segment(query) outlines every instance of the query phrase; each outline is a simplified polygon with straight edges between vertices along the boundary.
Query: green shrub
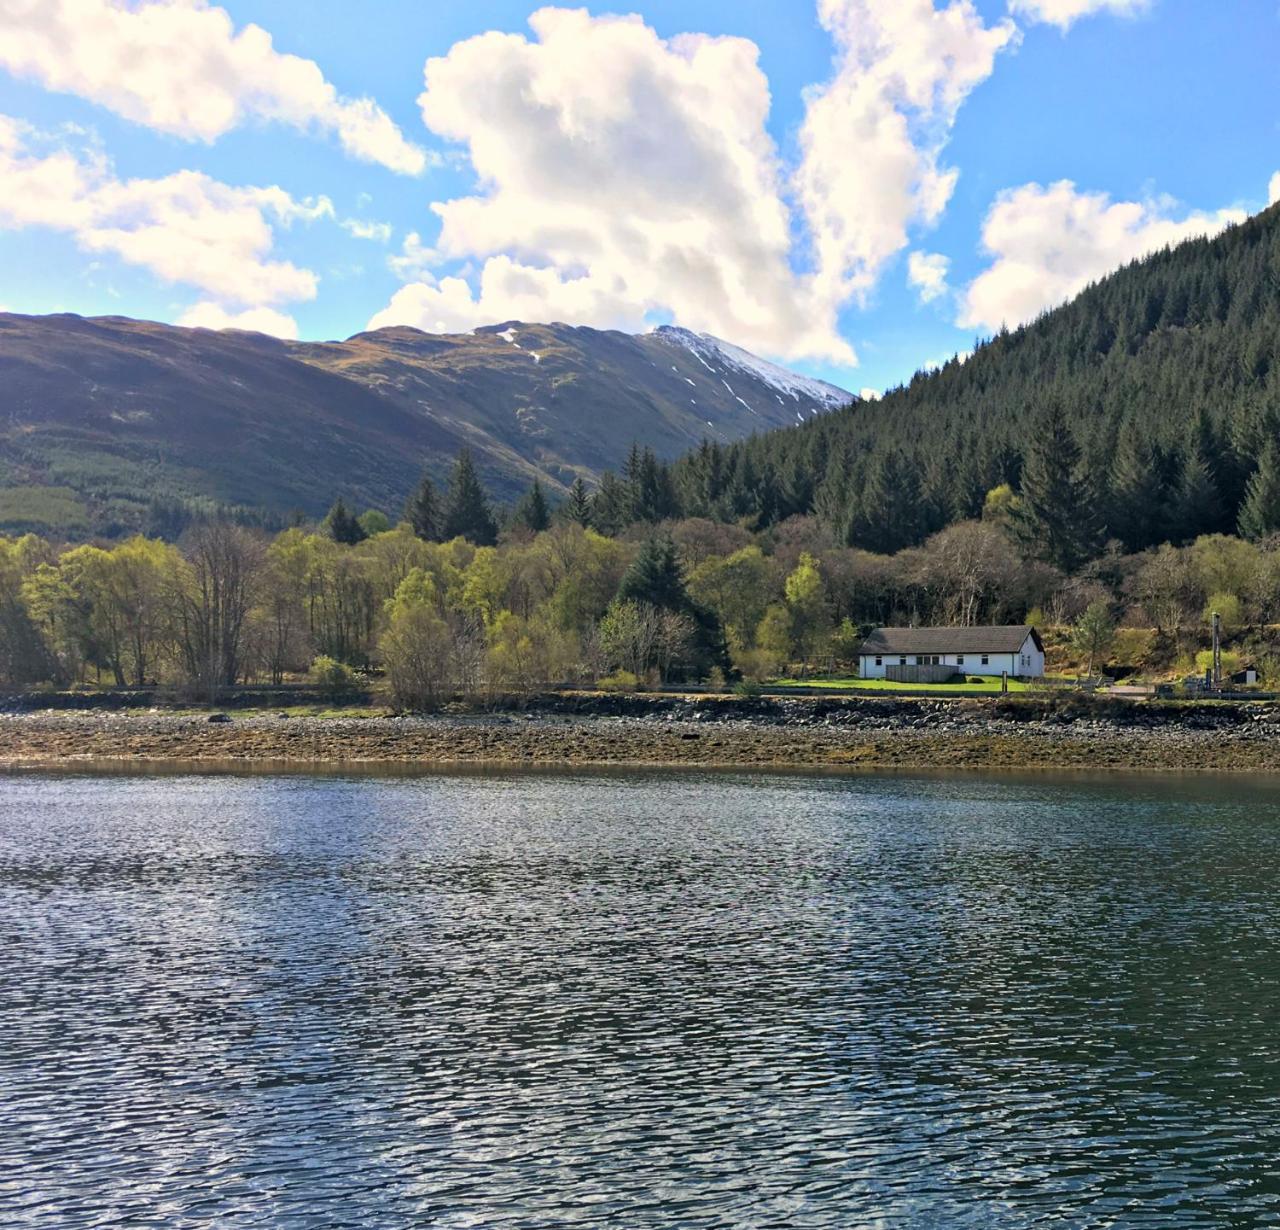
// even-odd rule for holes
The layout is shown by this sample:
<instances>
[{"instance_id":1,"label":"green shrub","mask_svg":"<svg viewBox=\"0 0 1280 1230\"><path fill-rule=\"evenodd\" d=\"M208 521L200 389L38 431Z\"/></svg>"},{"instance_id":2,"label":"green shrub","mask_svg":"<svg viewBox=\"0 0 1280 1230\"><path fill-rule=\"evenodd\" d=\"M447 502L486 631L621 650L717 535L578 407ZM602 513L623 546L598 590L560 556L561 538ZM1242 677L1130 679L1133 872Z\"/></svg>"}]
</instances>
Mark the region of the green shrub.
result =
<instances>
[{"instance_id":1,"label":"green shrub","mask_svg":"<svg viewBox=\"0 0 1280 1230\"><path fill-rule=\"evenodd\" d=\"M624 670L619 670L598 680L597 687L602 691L619 693L634 692L639 690L639 679L635 673Z\"/></svg>"},{"instance_id":2,"label":"green shrub","mask_svg":"<svg viewBox=\"0 0 1280 1230\"><path fill-rule=\"evenodd\" d=\"M357 675L351 667L323 654L314 660L309 671L310 682L319 688L324 697L330 700L349 695L358 689Z\"/></svg>"},{"instance_id":3,"label":"green shrub","mask_svg":"<svg viewBox=\"0 0 1280 1230\"><path fill-rule=\"evenodd\" d=\"M734 685L733 691L735 695L744 698L753 698L761 696L763 692L762 686L757 682L750 680L744 680Z\"/></svg>"},{"instance_id":4,"label":"green shrub","mask_svg":"<svg viewBox=\"0 0 1280 1230\"><path fill-rule=\"evenodd\" d=\"M1226 678L1240 670L1243 664L1242 656L1238 653L1231 651L1222 651L1222 665L1223 677ZM1202 676L1212 669L1213 661L1212 649L1198 652L1195 659L1196 673Z\"/></svg>"}]
</instances>

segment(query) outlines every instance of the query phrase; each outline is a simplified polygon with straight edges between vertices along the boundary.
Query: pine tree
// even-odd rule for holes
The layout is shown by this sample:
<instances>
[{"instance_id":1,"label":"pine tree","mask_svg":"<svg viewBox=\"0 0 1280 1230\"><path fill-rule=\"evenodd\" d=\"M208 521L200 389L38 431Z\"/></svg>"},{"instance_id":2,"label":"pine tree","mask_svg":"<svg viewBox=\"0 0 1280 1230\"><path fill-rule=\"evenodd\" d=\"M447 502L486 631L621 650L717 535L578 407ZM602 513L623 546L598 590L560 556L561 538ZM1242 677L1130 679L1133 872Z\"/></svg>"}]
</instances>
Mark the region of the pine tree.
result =
<instances>
[{"instance_id":1,"label":"pine tree","mask_svg":"<svg viewBox=\"0 0 1280 1230\"><path fill-rule=\"evenodd\" d=\"M428 475L424 474L406 506L405 517L417 537L428 542L441 541L441 511L434 485Z\"/></svg>"},{"instance_id":2,"label":"pine tree","mask_svg":"<svg viewBox=\"0 0 1280 1230\"><path fill-rule=\"evenodd\" d=\"M1280 452L1274 436L1264 447L1258 463L1258 467L1249 483L1239 518L1239 531L1242 537L1258 541L1280 532Z\"/></svg>"},{"instance_id":3,"label":"pine tree","mask_svg":"<svg viewBox=\"0 0 1280 1230\"><path fill-rule=\"evenodd\" d=\"M854 545L877 554L889 554L918 542L925 531L925 514L919 473L914 463L897 450L887 450L872 459L861 495L851 516L851 528L848 536Z\"/></svg>"},{"instance_id":4,"label":"pine tree","mask_svg":"<svg viewBox=\"0 0 1280 1230\"><path fill-rule=\"evenodd\" d=\"M611 472L607 471L602 475L600 485L592 502L592 522L600 532L607 535L616 535L631 524L631 496L627 485Z\"/></svg>"},{"instance_id":5,"label":"pine tree","mask_svg":"<svg viewBox=\"0 0 1280 1230\"><path fill-rule=\"evenodd\" d=\"M322 524L322 528L333 541L348 545L354 545L364 540L367 535L357 519L347 507L340 496L330 510Z\"/></svg>"},{"instance_id":6,"label":"pine tree","mask_svg":"<svg viewBox=\"0 0 1280 1230\"><path fill-rule=\"evenodd\" d=\"M1162 532L1163 536L1172 541L1187 542L1203 534L1216 533L1223 527L1224 505L1209 461L1204 454L1198 437L1193 434L1182 454L1178 478L1172 496L1169 519Z\"/></svg>"},{"instance_id":7,"label":"pine tree","mask_svg":"<svg viewBox=\"0 0 1280 1230\"><path fill-rule=\"evenodd\" d=\"M459 455L451 477L442 526L442 535L446 541L461 537L479 546L493 546L497 540L497 526L480 482L469 450L463 450Z\"/></svg>"},{"instance_id":8,"label":"pine tree","mask_svg":"<svg viewBox=\"0 0 1280 1230\"><path fill-rule=\"evenodd\" d=\"M1024 462L1021 478L1021 504L1017 525L1018 533L1050 563L1070 573L1099 552L1103 534L1094 490L1084 466L1081 452L1060 406L1054 404L1042 418Z\"/></svg>"},{"instance_id":9,"label":"pine tree","mask_svg":"<svg viewBox=\"0 0 1280 1230\"><path fill-rule=\"evenodd\" d=\"M535 478L534 482L516 510L515 521L534 533L540 533L548 529L551 523L550 509L539 480Z\"/></svg>"},{"instance_id":10,"label":"pine tree","mask_svg":"<svg viewBox=\"0 0 1280 1230\"><path fill-rule=\"evenodd\" d=\"M647 539L618 587L618 600L644 603L673 611L685 611L691 603L685 584L674 543L671 538L663 536Z\"/></svg>"},{"instance_id":11,"label":"pine tree","mask_svg":"<svg viewBox=\"0 0 1280 1230\"><path fill-rule=\"evenodd\" d=\"M570 521L586 529L592 524L592 501L585 484L579 476L574 482L570 490L569 495L563 506L563 514Z\"/></svg>"},{"instance_id":12,"label":"pine tree","mask_svg":"<svg viewBox=\"0 0 1280 1230\"><path fill-rule=\"evenodd\" d=\"M617 601L644 604L686 616L694 626L693 669L696 677L702 678L714 667L728 674L733 670L723 629L714 612L694 601L688 592L674 543L669 536L648 539L620 583Z\"/></svg>"},{"instance_id":13,"label":"pine tree","mask_svg":"<svg viewBox=\"0 0 1280 1230\"><path fill-rule=\"evenodd\" d=\"M1121 433L1111 468L1108 526L1130 551L1140 551L1162 540L1167 534L1166 494L1162 488L1161 464L1151 440L1130 422Z\"/></svg>"}]
</instances>

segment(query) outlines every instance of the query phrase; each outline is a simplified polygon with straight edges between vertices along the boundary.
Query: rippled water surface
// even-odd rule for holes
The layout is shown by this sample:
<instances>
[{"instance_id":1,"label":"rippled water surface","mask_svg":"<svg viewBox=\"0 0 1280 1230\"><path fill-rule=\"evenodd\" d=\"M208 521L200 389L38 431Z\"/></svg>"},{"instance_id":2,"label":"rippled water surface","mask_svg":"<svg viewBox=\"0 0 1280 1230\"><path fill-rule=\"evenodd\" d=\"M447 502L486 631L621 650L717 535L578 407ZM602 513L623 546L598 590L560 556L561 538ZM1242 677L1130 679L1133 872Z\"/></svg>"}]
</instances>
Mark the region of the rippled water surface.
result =
<instances>
[{"instance_id":1,"label":"rippled water surface","mask_svg":"<svg viewBox=\"0 0 1280 1230\"><path fill-rule=\"evenodd\" d=\"M684 1227L1280 1226L1280 786L1204 781L1122 783L867 778L846 780L632 775L427 778L0 778L0 1226Z\"/></svg>"}]
</instances>

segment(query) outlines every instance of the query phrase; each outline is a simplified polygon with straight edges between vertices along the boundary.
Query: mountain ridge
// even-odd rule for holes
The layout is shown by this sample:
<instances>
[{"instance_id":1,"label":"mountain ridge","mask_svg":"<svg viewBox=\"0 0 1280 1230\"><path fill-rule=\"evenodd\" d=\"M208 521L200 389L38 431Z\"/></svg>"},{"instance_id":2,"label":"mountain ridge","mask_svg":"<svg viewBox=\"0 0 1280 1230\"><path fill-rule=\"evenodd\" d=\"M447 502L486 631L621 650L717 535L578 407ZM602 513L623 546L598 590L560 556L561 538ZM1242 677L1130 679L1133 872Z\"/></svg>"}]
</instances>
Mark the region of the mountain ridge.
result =
<instances>
[{"instance_id":1,"label":"mountain ridge","mask_svg":"<svg viewBox=\"0 0 1280 1230\"><path fill-rule=\"evenodd\" d=\"M290 341L252 332L192 329L123 317L35 316L0 313L0 529L61 528L112 534L147 528L154 503L262 509L268 517L320 514L336 495L396 514L424 468L442 481L459 449L471 448L484 479L499 499L513 499L538 477L555 493L621 465L634 442L672 460L705 438L724 443L805 420L857 399L834 386L799 376L718 339L665 327L639 335L560 324L505 322L461 334L430 334L405 326L362 332L337 342ZM79 503L83 513L63 527L42 523L41 505Z\"/></svg>"}]
</instances>

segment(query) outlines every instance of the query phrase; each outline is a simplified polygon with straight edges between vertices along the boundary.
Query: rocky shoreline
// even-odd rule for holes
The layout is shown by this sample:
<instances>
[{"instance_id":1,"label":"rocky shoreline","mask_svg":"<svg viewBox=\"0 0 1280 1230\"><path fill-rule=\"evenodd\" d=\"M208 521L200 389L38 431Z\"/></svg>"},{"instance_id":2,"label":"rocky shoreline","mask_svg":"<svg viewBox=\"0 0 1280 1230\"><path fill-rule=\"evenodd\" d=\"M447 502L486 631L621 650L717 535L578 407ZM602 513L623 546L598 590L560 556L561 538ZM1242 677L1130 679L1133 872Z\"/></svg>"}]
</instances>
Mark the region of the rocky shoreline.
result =
<instances>
[{"instance_id":1,"label":"rocky shoreline","mask_svg":"<svg viewBox=\"0 0 1280 1230\"><path fill-rule=\"evenodd\" d=\"M1255 705L1146 705L1053 699L1028 702L978 700L918 701L816 698L569 697L513 702L506 711L448 712L438 715L287 716L279 713L225 714L53 710L0 714L0 769L52 769L101 764L122 767L190 763L198 767L443 766L673 766L768 769L1032 769L1280 772L1280 707Z\"/></svg>"}]
</instances>

